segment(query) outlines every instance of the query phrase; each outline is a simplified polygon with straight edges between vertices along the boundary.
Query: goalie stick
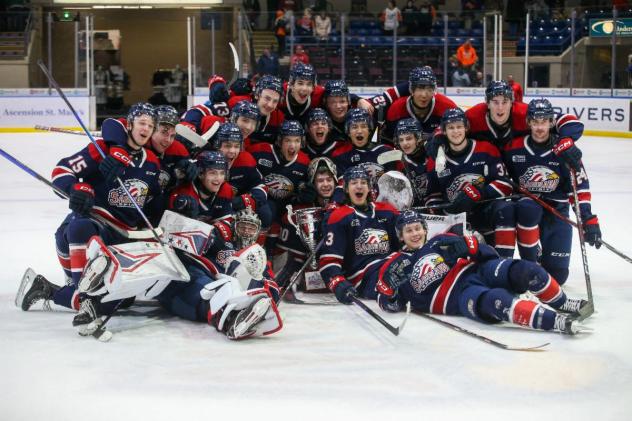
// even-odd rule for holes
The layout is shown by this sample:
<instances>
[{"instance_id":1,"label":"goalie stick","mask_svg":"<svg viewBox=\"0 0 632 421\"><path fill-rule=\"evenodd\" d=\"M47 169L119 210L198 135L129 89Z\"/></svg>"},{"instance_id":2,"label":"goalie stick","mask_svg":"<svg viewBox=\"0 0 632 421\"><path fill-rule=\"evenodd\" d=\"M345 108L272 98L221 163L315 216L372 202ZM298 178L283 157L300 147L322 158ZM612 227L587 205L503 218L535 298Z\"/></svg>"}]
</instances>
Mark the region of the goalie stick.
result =
<instances>
[{"instance_id":1,"label":"goalie stick","mask_svg":"<svg viewBox=\"0 0 632 421\"><path fill-rule=\"evenodd\" d=\"M415 311L416 314L459 332L480 340L491 345L505 350L518 351L536 351L534 352L544 351L544 347L548 346L549 342L535 346L518 347L505 344L491 339L485 336L476 333L459 326L446 321L418 311Z\"/></svg>"},{"instance_id":2,"label":"goalie stick","mask_svg":"<svg viewBox=\"0 0 632 421\"><path fill-rule=\"evenodd\" d=\"M183 279L189 280L190 278L185 268L175 255L173 251L161 238L145 214L119 176L115 178L118 183L138 213L144 221L146 225L152 233L155 240L160 244L171 263ZM100 154L102 158L106 158L106 154L94 138L83 122L70 102L42 60L38 60L37 63L51 84L55 89L68 108L72 113L84 132Z\"/></svg>"},{"instance_id":3,"label":"goalie stick","mask_svg":"<svg viewBox=\"0 0 632 421\"><path fill-rule=\"evenodd\" d=\"M404 317L399 326L395 327L385 320L371 309L359 299L353 295L347 295L351 302L363 310L368 314L374 319L382 325L390 332L397 337L400 334L404 327L411 310L411 306L410 302L407 303L406 308L406 313Z\"/></svg>"}]
</instances>

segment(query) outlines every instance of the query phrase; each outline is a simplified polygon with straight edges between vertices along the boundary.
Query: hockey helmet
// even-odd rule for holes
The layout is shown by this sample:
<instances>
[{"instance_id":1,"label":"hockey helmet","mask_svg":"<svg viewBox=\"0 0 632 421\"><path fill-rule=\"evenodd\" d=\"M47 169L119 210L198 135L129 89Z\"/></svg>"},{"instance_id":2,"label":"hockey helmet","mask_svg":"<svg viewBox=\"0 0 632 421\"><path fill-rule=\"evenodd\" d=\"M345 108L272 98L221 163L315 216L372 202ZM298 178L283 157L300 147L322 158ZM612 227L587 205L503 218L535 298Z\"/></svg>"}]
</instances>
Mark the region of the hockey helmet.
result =
<instances>
[{"instance_id":1,"label":"hockey helmet","mask_svg":"<svg viewBox=\"0 0 632 421\"><path fill-rule=\"evenodd\" d=\"M313 186L316 176L320 171L325 170L329 171L332 175L335 181L337 182L337 169L335 163L330 159L326 157L317 157L311 161L308 167L308 180Z\"/></svg>"},{"instance_id":2,"label":"hockey helmet","mask_svg":"<svg viewBox=\"0 0 632 421\"><path fill-rule=\"evenodd\" d=\"M219 150L222 143L227 142L239 142L242 148L243 146L243 139L240 128L234 123L230 122L226 122L221 125L214 137L213 146L215 149Z\"/></svg>"},{"instance_id":3,"label":"hockey helmet","mask_svg":"<svg viewBox=\"0 0 632 421\"><path fill-rule=\"evenodd\" d=\"M534 99L529 102L527 110L527 121L537 119L547 119L552 120L555 115L552 105L548 99L542 98Z\"/></svg>"},{"instance_id":4,"label":"hockey helmet","mask_svg":"<svg viewBox=\"0 0 632 421\"><path fill-rule=\"evenodd\" d=\"M491 81L487 87L485 93L486 102L490 102L494 97L499 96L503 96L507 98L511 101L513 101L513 91L510 85L506 81L502 80L495 81Z\"/></svg>"},{"instance_id":5,"label":"hockey helmet","mask_svg":"<svg viewBox=\"0 0 632 421\"><path fill-rule=\"evenodd\" d=\"M369 185L370 183L371 177L364 167L359 165L355 165L346 169L343 175L344 185L344 189L345 193L348 193L348 186L351 180L358 179L362 179L366 180Z\"/></svg>"},{"instance_id":6,"label":"hockey helmet","mask_svg":"<svg viewBox=\"0 0 632 421\"><path fill-rule=\"evenodd\" d=\"M231 110L231 122L235 123L238 117L243 117L255 120L259 121L258 120L260 116L260 111L256 104L250 101L246 100L242 100L237 103Z\"/></svg>"},{"instance_id":7,"label":"hockey helmet","mask_svg":"<svg viewBox=\"0 0 632 421\"><path fill-rule=\"evenodd\" d=\"M462 121L467 131L469 126L469 122L465 113L462 109L458 108L452 108L445 111L441 119L441 129L445 134L447 124Z\"/></svg>"},{"instance_id":8,"label":"hockey helmet","mask_svg":"<svg viewBox=\"0 0 632 421\"><path fill-rule=\"evenodd\" d=\"M348 136L352 124L355 123L365 122L369 129L370 133L373 129L373 123L372 119L367 110L359 108L351 108L347 113L345 119L345 131Z\"/></svg>"},{"instance_id":9,"label":"hockey helmet","mask_svg":"<svg viewBox=\"0 0 632 421\"><path fill-rule=\"evenodd\" d=\"M425 230L428 231L427 223L420 213L412 209L410 209L403 212L397 217L395 226L397 234L401 241L404 226L415 223L421 223Z\"/></svg>"},{"instance_id":10,"label":"hockey helmet","mask_svg":"<svg viewBox=\"0 0 632 421\"><path fill-rule=\"evenodd\" d=\"M409 73L409 89L412 94L415 88L420 87L429 86L435 89L437 84L437 80L435 74L430 66L425 66L421 67L416 67L412 69Z\"/></svg>"},{"instance_id":11,"label":"hockey helmet","mask_svg":"<svg viewBox=\"0 0 632 421\"><path fill-rule=\"evenodd\" d=\"M332 126L332 121L329 115L324 109L320 108L315 108L310 110L307 116L306 125L309 129L312 123L319 121L325 121L330 129Z\"/></svg>"},{"instance_id":12,"label":"hockey helmet","mask_svg":"<svg viewBox=\"0 0 632 421\"><path fill-rule=\"evenodd\" d=\"M227 171L228 169L228 162L224 156L221 152L204 150L199 153L196 157L196 164L199 170L199 174L203 174L205 170L211 169L215 169Z\"/></svg>"},{"instance_id":13,"label":"hockey helmet","mask_svg":"<svg viewBox=\"0 0 632 421\"><path fill-rule=\"evenodd\" d=\"M283 95L283 85L281 79L275 76L267 74L262 76L257 80L254 93L256 98L260 96L263 90L268 89L272 90L276 92L281 96Z\"/></svg>"},{"instance_id":14,"label":"hockey helmet","mask_svg":"<svg viewBox=\"0 0 632 421\"><path fill-rule=\"evenodd\" d=\"M345 81L341 80L331 80L326 82L324 89L323 98L325 101L329 96L346 97L348 100L350 97L349 89Z\"/></svg>"},{"instance_id":15,"label":"hockey helmet","mask_svg":"<svg viewBox=\"0 0 632 421\"><path fill-rule=\"evenodd\" d=\"M136 103L130 107L127 117L128 124L133 125L135 119L143 115L146 115L152 118L155 127L157 124L157 116L156 109L151 104L147 103Z\"/></svg>"},{"instance_id":16,"label":"hockey helmet","mask_svg":"<svg viewBox=\"0 0 632 421\"><path fill-rule=\"evenodd\" d=\"M284 138L288 136L299 136L301 140L301 147L303 147L305 139L305 134L304 130L302 126L298 121L294 120L284 120L278 134L277 143L280 146Z\"/></svg>"},{"instance_id":17,"label":"hockey helmet","mask_svg":"<svg viewBox=\"0 0 632 421\"><path fill-rule=\"evenodd\" d=\"M299 61L290 69L289 82L292 83L298 80L304 80L312 82L315 86L316 82L316 73L313 66L310 64L306 64Z\"/></svg>"},{"instance_id":18,"label":"hockey helmet","mask_svg":"<svg viewBox=\"0 0 632 421\"><path fill-rule=\"evenodd\" d=\"M174 126L178 124L180 120L179 115L177 111L173 106L169 105L161 105L154 108L157 116L157 124L159 125L164 124Z\"/></svg>"}]
</instances>

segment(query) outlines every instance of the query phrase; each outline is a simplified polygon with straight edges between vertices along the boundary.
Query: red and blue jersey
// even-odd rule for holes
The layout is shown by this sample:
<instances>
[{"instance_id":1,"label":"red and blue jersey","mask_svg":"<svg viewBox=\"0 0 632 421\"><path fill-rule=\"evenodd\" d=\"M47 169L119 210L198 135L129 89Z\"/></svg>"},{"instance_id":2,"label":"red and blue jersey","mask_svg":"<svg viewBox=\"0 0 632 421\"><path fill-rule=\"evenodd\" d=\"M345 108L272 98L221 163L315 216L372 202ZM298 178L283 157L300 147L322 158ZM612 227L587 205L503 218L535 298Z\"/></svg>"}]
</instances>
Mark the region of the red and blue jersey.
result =
<instances>
[{"instance_id":1,"label":"red and blue jersey","mask_svg":"<svg viewBox=\"0 0 632 421\"><path fill-rule=\"evenodd\" d=\"M398 121L405 118L415 118L420 122L424 133L430 134L434 132L436 128L440 126L441 119L445 111L452 108L458 107L451 99L444 95L437 92L430 101L429 108L425 117L421 120L415 113L415 107L412 102L412 96L403 97L395 100L389 108L386 115L386 124L382 136L386 139L392 142L396 126Z\"/></svg>"},{"instance_id":2,"label":"red and blue jersey","mask_svg":"<svg viewBox=\"0 0 632 421\"><path fill-rule=\"evenodd\" d=\"M299 186L307 181L307 171L310 161L308 156L304 152L299 151L296 157L291 161L287 161L282 157L280 152L277 147L266 143L258 143L251 146L251 152L256 162L257 167L263 177L263 182L267 188L268 197L275 200L285 200L289 199L296 193Z\"/></svg>"},{"instance_id":3,"label":"red and blue jersey","mask_svg":"<svg viewBox=\"0 0 632 421\"><path fill-rule=\"evenodd\" d=\"M169 208L173 210L175 200L180 196L190 196L197 200L199 208L199 213L196 219L209 223L223 222L228 226L232 225L233 216L232 203L233 195L233 191L229 183L225 182L221 185L218 192L207 197L203 198L195 182L184 184L174 189L169 198Z\"/></svg>"}]
</instances>

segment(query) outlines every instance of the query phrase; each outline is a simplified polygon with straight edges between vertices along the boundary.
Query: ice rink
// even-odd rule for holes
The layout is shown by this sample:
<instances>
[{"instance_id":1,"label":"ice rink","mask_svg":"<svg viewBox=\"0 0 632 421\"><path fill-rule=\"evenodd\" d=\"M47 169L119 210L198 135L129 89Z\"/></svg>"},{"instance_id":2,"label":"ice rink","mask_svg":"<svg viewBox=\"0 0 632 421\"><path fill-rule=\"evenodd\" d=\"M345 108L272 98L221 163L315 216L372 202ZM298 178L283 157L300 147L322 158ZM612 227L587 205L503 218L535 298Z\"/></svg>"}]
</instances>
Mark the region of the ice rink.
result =
<instances>
[{"instance_id":1,"label":"ice rink","mask_svg":"<svg viewBox=\"0 0 632 421\"><path fill-rule=\"evenodd\" d=\"M356 307L280 305L286 326L271 337L232 343L209 326L171 318L149 320L136 316L115 316L109 325L115 336L109 344L78 336L71 324L73 313L64 310L23 312L12 303L21 277L28 266L57 284L64 281L55 252L53 233L68 211L66 202L53 195L49 188L3 158L0 160L0 420L208 420L382 420L404 419L481 420L492 416L497 420L630 420L632 409L632 266L609 251L589 248L588 255L597 313L585 323L595 331L573 337L506 327L481 325L462 318L448 318L452 322L510 345L523 346L550 342L543 352L518 352L502 350L412 314L402 334L396 338ZM586 137L579 142L591 182L594 213L598 214L605 241L632 256L632 140ZM55 163L88 143L85 137L54 134L0 134L0 146L48 178ZM575 237L570 278L565 288L570 296L586 296L579 247ZM396 324L403 316L380 313Z\"/></svg>"}]
</instances>

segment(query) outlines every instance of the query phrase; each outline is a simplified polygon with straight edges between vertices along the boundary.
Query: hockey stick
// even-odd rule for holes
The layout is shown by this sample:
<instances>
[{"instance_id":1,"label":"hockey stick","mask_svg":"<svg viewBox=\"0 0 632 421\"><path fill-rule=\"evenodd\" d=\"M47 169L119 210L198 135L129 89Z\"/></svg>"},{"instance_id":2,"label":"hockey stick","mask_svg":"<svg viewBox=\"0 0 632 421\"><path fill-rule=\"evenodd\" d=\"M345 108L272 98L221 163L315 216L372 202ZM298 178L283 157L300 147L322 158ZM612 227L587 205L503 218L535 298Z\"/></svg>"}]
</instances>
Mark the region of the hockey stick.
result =
<instances>
[{"instance_id":1,"label":"hockey stick","mask_svg":"<svg viewBox=\"0 0 632 421\"><path fill-rule=\"evenodd\" d=\"M237 79L239 75L239 71L240 65L239 57L236 49L233 43L229 42L229 46L232 52L233 58L234 67L234 71L231 79L228 84L229 88Z\"/></svg>"},{"instance_id":2,"label":"hockey stick","mask_svg":"<svg viewBox=\"0 0 632 421\"><path fill-rule=\"evenodd\" d=\"M585 235L583 227L581 224L577 224L577 229L579 236L579 240L582 257L582 262L586 285L588 300L592 306L589 313L584 318L590 316L594 311L594 305L591 282L588 264L587 254L585 240ZM573 168L569 168L571 173L571 183L574 201L573 205L576 221L581 221L581 216L577 188L577 176L576 172Z\"/></svg>"},{"instance_id":3,"label":"hockey stick","mask_svg":"<svg viewBox=\"0 0 632 421\"><path fill-rule=\"evenodd\" d=\"M441 204L426 206L413 207L412 209L417 211L430 210L441 210L450 207L451 203L443 203ZM495 201L502 200L508 200L518 198L522 196L516 194L516 195L503 196L501 197L486 199L476 202L476 204L483 204Z\"/></svg>"},{"instance_id":4,"label":"hockey stick","mask_svg":"<svg viewBox=\"0 0 632 421\"><path fill-rule=\"evenodd\" d=\"M353 295L346 296L351 300L352 303L356 305L367 313L373 318L381 324L390 332L397 337L400 334L404 327L411 310L411 306L410 302L407 303L406 308L406 314L404 318L400 324L396 327L392 325L385 320L371 309L359 299Z\"/></svg>"},{"instance_id":5,"label":"hockey stick","mask_svg":"<svg viewBox=\"0 0 632 421\"><path fill-rule=\"evenodd\" d=\"M294 285L298 280L301 275L306 269L322 246L324 242L324 238L319 241L319 242L316 246L313 252L312 251L303 264L296 273L295 272L282 293L279 298L279 305L287 293Z\"/></svg>"},{"instance_id":6,"label":"hockey stick","mask_svg":"<svg viewBox=\"0 0 632 421\"><path fill-rule=\"evenodd\" d=\"M68 196L65 191L60 189L47 179L7 152L0 148L0 155L4 156L5 158L27 173L48 186L59 196L67 200ZM119 234L128 239L136 240L140 240L153 238L153 234L146 230L132 231L125 230L106 219L97 213L91 212L91 214L94 218L116 230ZM162 230L159 226L156 231L162 234Z\"/></svg>"},{"instance_id":7,"label":"hockey stick","mask_svg":"<svg viewBox=\"0 0 632 421\"><path fill-rule=\"evenodd\" d=\"M529 347L516 347L507 345L471 331L457 325L451 323L432 316L423 312L415 311L415 313L425 318L433 321L477 339L494 346L502 349L516 351L544 351L542 348L550 344L546 343L540 345Z\"/></svg>"},{"instance_id":8,"label":"hockey stick","mask_svg":"<svg viewBox=\"0 0 632 421\"><path fill-rule=\"evenodd\" d=\"M207 144L207 140L202 137L185 125L183 124L177 124L175 127L176 134L182 137L194 145L199 148L203 148Z\"/></svg>"},{"instance_id":9,"label":"hockey stick","mask_svg":"<svg viewBox=\"0 0 632 421\"><path fill-rule=\"evenodd\" d=\"M63 133L77 135L81 136L85 136L85 133L80 131L48 126L36 125L35 124L34 129L40 131L45 131ZM92 135L96 137L100 137L101 136L101 132L91 132Z\"/></svg>"},{"instance_id":10,"label":"hockey stick","mask_svg":"<svg viewBox=\"0 0 632 421\"><path fill-rule=\"evenodd\" d=\"M155 239L163 248L170 261L176 270L185 280L191 279L182 264L176 259L174 260L172 255L173 251L168 249L166 244L162 240L149 220L129 191L123 182L120 177L116 177L118 183L145 223L152 233ZM98 151L102 158L106 158L106 154L99 145L85 125L68 99L58 84L42 61L39 59L37 63L51 84L72 113L84 132Z\"/></svg>"},{"instance_id":11,"label":"hockey stick","mask_svg":"<svg viewBox=\"0 0 632 421\"><path fill-rule=\"evenodd\" d=\"M530 198L561 220L566 222L572 226L578 229L578 226L576 222L563 215L553 207L532 193L516 184L515 182L511 181L510 182L516 191ZM626 261L632 264L632 258L615 248L601 238L599 241L606 248Z\"/></svg>"}]
</instances>

